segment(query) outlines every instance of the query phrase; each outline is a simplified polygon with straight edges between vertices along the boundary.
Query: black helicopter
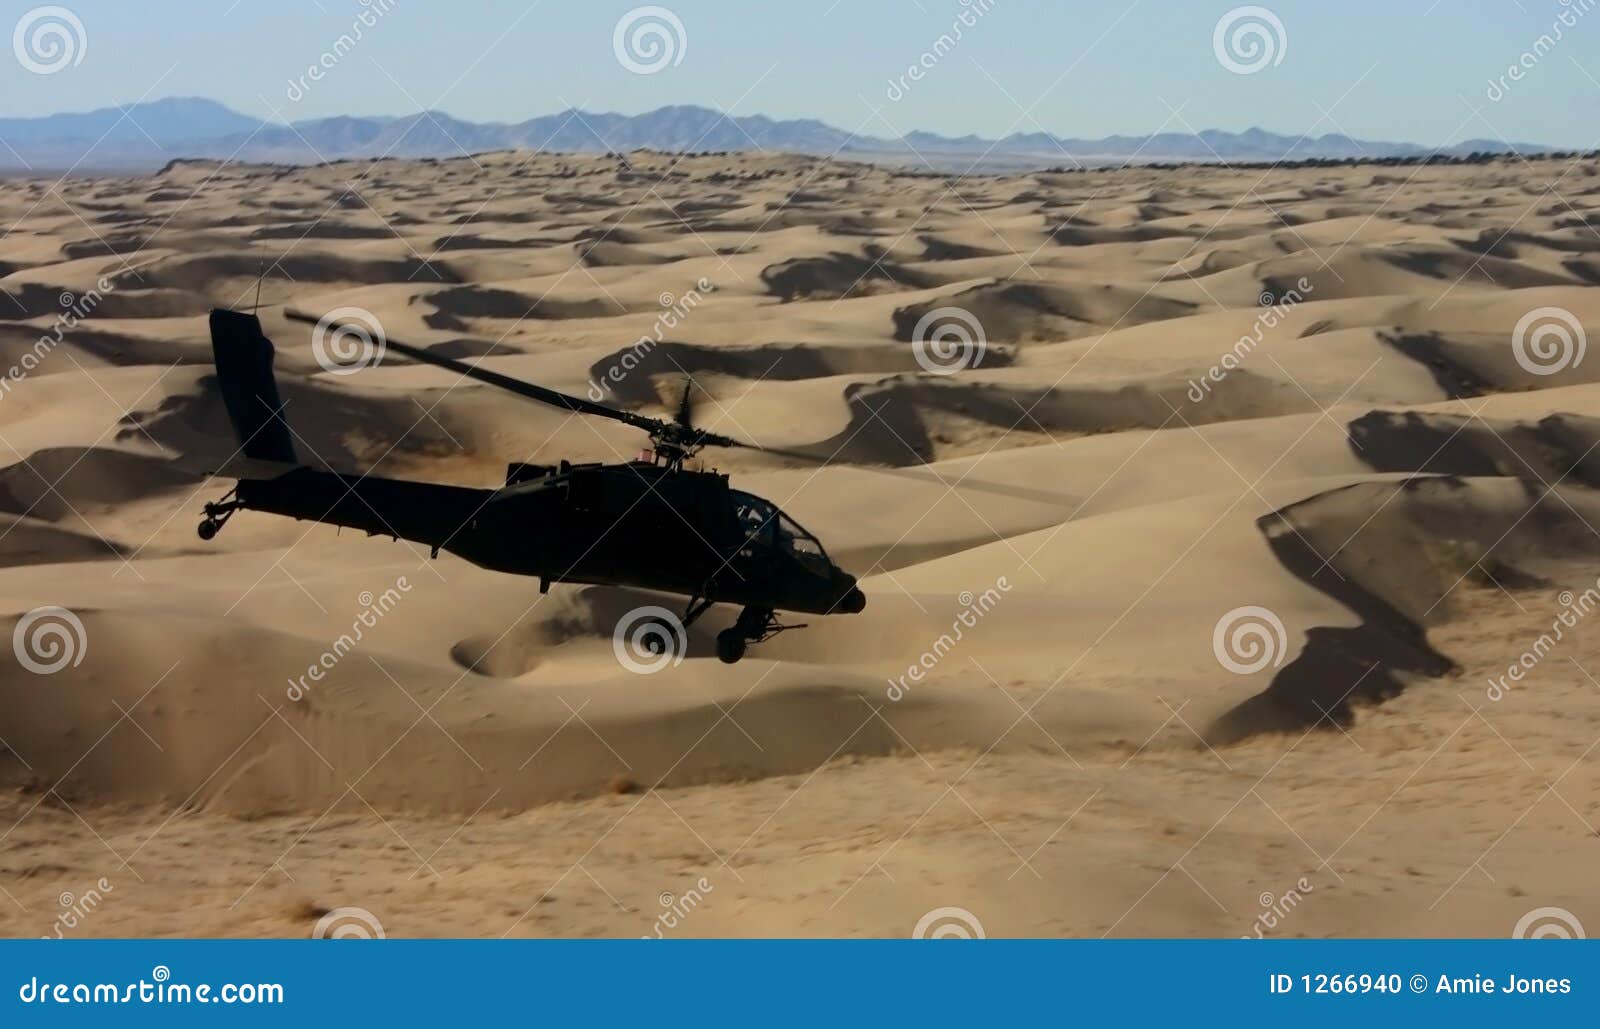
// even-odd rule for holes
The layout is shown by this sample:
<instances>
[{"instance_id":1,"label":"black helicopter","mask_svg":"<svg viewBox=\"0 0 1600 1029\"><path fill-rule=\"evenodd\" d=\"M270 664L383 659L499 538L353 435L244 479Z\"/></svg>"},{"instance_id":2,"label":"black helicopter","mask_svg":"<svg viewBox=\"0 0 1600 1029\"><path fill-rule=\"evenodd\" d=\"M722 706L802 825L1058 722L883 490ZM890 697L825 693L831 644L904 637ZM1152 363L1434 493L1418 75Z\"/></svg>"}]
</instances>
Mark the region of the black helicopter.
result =
<instances>
[{"instance_id":1,"label":"black helicopter","mask_svg":"<svg viewBox=\"0 0 1600 1029\"><path fill-rule=\"evenodd\" d=\"M723 662L737 662L750 644L797 626L778 623L777 611L817 614L860 613L867 602L855 579L832 562L818 539L766 499L731 487L726 474L688 469L684 462L704 447L742 448L816 463L813 455L759 446L691 426L688 386L675 421L657 419L559 392L387 338L386 349L564 410L618 421L647 432L653 449L625 464L510 464L504 486L488 489L335 473L300 464L273 374L274 347L253 315L219 308L209 318L219 388L245 458L291 468L269 477L243 477L224 499L206 504L198 535L209 541L238 510L253 510L358 529L426 545L434 557L443 549L487 569L539 578L542 593L554 582L625 586L686 595L689 600L680 624L686 628L716 602L743 605L735 624L717 635L717 654ZM679 635L664 631L643 636L654 646L672 646ZM292 320L318 322L297 312L285 312Z\"/></svg>"}]
</instances>

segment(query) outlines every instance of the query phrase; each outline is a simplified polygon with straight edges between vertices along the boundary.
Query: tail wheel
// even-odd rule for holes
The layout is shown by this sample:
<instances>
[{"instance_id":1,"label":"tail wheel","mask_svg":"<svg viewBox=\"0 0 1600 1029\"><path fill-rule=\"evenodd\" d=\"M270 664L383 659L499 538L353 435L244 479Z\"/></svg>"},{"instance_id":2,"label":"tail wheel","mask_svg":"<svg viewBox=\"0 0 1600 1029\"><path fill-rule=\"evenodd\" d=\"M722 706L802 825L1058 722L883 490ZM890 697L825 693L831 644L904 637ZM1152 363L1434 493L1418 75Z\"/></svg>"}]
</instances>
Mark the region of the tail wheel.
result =
<instances>
[{"instance_id":1,"label":"tail wheel","mask_svg":"<svg viewBox=\"0 0 1600 1029\"><path fill-rule=\"evenodd\" d=\"M730 664L735 663L744 656L748 642L743 632L737 628L730 628L719 633L716 638L717 655L722 662Z\"/></svg>"}]
</instances>

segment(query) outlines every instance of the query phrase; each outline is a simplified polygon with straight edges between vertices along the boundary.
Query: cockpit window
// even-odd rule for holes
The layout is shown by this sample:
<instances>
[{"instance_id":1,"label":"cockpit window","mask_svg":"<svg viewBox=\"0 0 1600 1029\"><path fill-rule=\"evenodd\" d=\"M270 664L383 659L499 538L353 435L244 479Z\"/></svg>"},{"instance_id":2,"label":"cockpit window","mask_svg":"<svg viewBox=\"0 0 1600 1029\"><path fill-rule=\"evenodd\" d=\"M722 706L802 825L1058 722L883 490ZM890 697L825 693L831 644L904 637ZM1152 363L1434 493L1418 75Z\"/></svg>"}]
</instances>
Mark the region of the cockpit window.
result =
<instances>
[{"instance_id":1,"label":"cockpit window","mask_svg":"<svg viewBox=\"0 0 1600 1029\"><path fill-rule=\"evenodd\" d=\"M767 501L749 494L736 493L734 496L736 516L745 535L744 545L749 546L753 544L771 545L777 509Z\"/></svg>"},{"instance_id":2,"label":"cockpit window","mask_svg":"<svg viewBox=\"0 0 1600 1029\"><path fill-rule=\"evenodd\" d=\"M830 563L818 539L766 500L752 495L735 492L734 497L736 515L745 534L743 547L760 546L775 547L792 555L809 568L818 572L826 572Z\"/></svg>"}]
</instances>

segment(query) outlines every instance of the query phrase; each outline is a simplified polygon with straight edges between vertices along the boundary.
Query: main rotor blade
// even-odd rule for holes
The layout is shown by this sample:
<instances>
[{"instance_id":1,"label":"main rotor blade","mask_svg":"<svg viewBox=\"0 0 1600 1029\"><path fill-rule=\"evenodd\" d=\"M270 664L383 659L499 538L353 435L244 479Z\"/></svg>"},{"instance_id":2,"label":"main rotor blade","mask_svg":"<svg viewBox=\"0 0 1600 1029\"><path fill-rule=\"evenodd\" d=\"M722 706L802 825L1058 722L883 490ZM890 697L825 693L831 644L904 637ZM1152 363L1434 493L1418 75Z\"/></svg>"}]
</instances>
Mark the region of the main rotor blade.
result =
<instances>
[{"instance_id":1,"label":"main rotor blade","mask_svg":"<svg viewBox=\"0 0 1600 1029\"><path fill-rule=\"evenodd\" d=\"M485 369L387 337L385 347L410 358L450 370L461 375L570 412L607 418L641 429L656 438L691 447L710 446L754 451L818 466L830 466L831 459L803 451L765 446L694 428L690 425L692 378L687 378L675 422L669 422L591 401ZM940 485L950 489L969 490L1076 510L1082 502L1049 492L967 478L951 481L928 468L855 465L840 466ZM285 318L315 325L323 321L300 311L284 310ZM339 328L337 321L328 327Z\"/></svg>"},{"instance_id":2,"label":"main rotor blade","mask_svg":"<svg viewBox=\"0 0 1600 1029\"><path fill-rule=\"evenodd\" d=\"M383 347L415 360L447 369L469 378L504 389L515 394L571 412L608 418L654 434L668 427L668 422L612 407L508 376L409 344L386 336ZM301 312L285 310L286 319L321 325L321 320ZM341 323L334 322L328 328L339 328Z\"/></svg>"},{"instance_id":3,"label":"main rotor blade","mask_svg":"<svg viewBox=\"0 0 1600 1029\"><path fill-rule=\"evenodd\" d=\"M692 428L693 413L692 402L692 395L694 384L693 377L685 373L680 401L675 417L676 423L686 428Z\"/></svg>"},{"instance_id":4,"label":"main rotor blade","mask_svg":"<svg viewBox=\"0 0 1600 1029\"><path fill-rule=\"evenodd\" d=\"M970 490L1068 509L1076 510L1082 506L1082 501L1059 494L1017 486L964 477L949 480L929 467L904 467L846 464L840 464L839 467L939 485L952 490ZM799 461L819 467L831 466L830 459L802 451L771 447L734 440L719 445L751 450Z\"/></svg>"}]
</instances>

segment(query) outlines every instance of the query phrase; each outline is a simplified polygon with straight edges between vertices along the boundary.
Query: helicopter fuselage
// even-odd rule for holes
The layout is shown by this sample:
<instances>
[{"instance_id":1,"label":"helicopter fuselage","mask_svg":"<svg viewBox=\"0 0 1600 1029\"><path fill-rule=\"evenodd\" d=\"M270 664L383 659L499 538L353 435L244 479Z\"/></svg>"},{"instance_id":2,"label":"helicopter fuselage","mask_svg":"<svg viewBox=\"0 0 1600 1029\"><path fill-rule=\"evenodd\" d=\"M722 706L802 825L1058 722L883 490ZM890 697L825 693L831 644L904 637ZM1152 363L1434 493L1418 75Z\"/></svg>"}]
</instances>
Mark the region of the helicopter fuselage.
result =
<instances>
[{"instance_id":1,"label":"helicopter fuselage","mask_svg":"<svg viewBox=\"0 0 1600 1029\"><path fill-rule=\"evenodd\" d=\"M861 612L866 602L854 578L832 563L818 541L768 500L731 488L725 475L639 461L625 464L511 465L504 487L485 489L327 472L301 466L271 479L239 479L235 501L240 508L339 525L447 551L487 569L539 578L542 589L555 582L624 586L681 594L704 601L738 604L751 608L820 614Z\"/></svg>"}]
</instances>

